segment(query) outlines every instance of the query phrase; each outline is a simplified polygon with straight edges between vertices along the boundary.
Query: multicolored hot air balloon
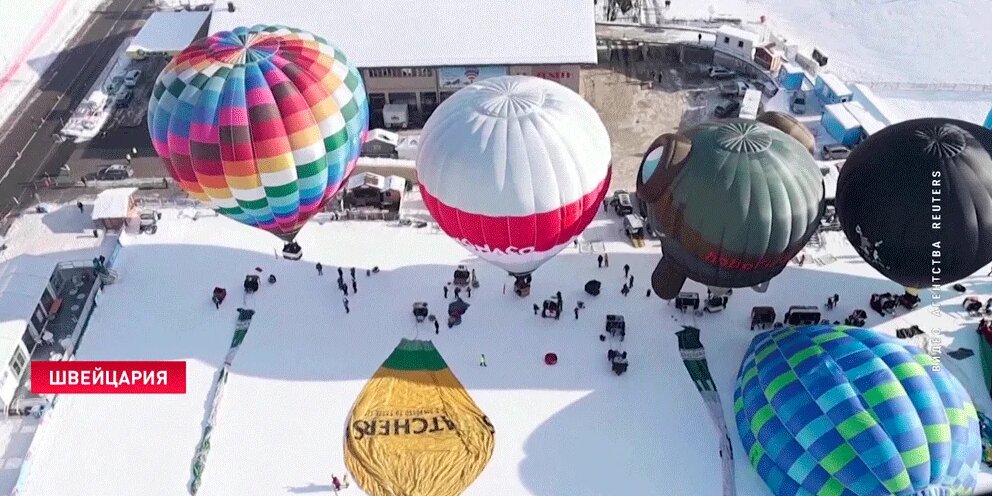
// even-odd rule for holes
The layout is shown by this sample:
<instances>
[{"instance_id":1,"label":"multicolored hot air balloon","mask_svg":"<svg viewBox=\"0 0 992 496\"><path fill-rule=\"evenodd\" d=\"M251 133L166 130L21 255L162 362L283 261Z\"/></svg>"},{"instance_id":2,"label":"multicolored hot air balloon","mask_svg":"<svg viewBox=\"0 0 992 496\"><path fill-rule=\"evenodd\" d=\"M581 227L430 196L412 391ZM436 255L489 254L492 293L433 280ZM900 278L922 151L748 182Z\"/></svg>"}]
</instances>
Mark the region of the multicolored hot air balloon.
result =
<instances>
[{"instance_id":1,"label":"multicolored hot air balloon","mask_svg":"<svg viewBox=\"0 0 992 496\"><path fill-rule=\"evenodd\" d=\"M664 134L654 141L643 158L637 180L637 196L647 204L650 223L664 233L662 240L663 257L652 275L652 286L660 298L669 299L676 297L687 277L718 290L761 285L775 277L806 244L818 227L825 207L823 177L805 146L783 131L759 122L736 119L699 125L683 134Z\"/></svg>"},{"instance_id":2,"label":"multicolored hot air balloon","mask_svg":"<svg viewBox=\"0 0 992 496\"><path fill-rule=\"evenodd\" d=\"M967 122L941 118L926 118L901 122L882 129L857 146L846 161L839 176L836 195L837 214L845 235L868 263L886 277L909 288L918 288L946 285L971 275L992 261L992 131Z\"/></svg>"},{"instance_id":3,"label":"multicolored hot air balloon","mask_svg":"<svg viewBox=\"0 0 992 496\"><path fill-rule=\"evenodd\" d=\"M148 125L154 147L172 176L184 191L237 221L266 230L289 244L304 225L336 192L353 167L368 127L367 95L358 70L347 62L345 55L314 34L279 26L258 26L221 32L198 40L174 57L158 77L148 108Z\"/></svg>"},{"instance_id":4,"label":"multicolored hot air balloon","mask_svg":"<svg viewBox=\"0 0 992 496\"><path fill-rule=\"evenodd\" d=\"M611 153L609 135L594 109L576 93L557 83L529 76L505 76L483 80L458 91L438 107L424 127L417 161L418 182L426 206L443 231L482 258L502 268L522 280L570 243L592 220L606 193L610 180Z\"/></svg>"},{"instance_id":5,"label":"multicolored hot air balloon","mask_svg":"<svg viewBox=\"0 0 992 496\"><path fill-rule=\"evenodd\" d=\"M742 444L753 466L776 496L813 495L862 496L884 495L907 496L973 494L981 451L978 416L969 395L960 383L927 354L916 347L866 329L821 325L777 330L759 334L750 345L739 372L735 398L737 424Z\"/></svg>"}]
</instances>

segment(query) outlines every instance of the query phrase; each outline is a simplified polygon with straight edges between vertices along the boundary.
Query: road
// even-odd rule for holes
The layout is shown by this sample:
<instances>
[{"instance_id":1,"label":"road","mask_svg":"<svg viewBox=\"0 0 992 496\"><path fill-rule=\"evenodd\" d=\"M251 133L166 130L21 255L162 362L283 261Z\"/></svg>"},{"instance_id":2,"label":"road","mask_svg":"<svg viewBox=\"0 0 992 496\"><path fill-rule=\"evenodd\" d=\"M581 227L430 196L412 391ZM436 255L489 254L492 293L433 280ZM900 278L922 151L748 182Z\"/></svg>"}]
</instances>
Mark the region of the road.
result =
<instances>
[{"instance_id":1,"label":"road","mask_svg":"<svg viewBox=\"0 0 992 496\"><path fill-rule=\"evenodd\" d=\"M61 128L60 119L67 120L80 102L85 99L91 86L114 54L115 50L123 41L150 12L144 12L145 0L109 0L98 9L75 37L59 55L27 97L21 111L5 124L8 130L0 142L0 217L30 196L34 190L30 182L45 173L55 175L72 154L77 145L70 142L58 143L52 138Z\"/></svg>"}]
</instances>

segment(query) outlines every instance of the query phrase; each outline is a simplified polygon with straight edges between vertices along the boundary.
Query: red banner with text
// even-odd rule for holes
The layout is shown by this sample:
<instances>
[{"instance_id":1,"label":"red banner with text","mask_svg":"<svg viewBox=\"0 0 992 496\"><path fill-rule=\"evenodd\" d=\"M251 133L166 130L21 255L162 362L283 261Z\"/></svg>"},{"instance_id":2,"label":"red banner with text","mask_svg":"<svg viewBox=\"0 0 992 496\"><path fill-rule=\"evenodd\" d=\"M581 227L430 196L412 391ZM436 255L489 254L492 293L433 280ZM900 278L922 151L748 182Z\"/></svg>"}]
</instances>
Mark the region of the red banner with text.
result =
<instances>
[{"instance_id":1,"label":"red banner with text","mask_svg":"<svg viewBox=\"0 0 992 496\"><path fill-rule=\"evenodd\" d=\"M186 361L31 361L31 392L35 394L186 394Z\"/></svg>"}]
</instances>

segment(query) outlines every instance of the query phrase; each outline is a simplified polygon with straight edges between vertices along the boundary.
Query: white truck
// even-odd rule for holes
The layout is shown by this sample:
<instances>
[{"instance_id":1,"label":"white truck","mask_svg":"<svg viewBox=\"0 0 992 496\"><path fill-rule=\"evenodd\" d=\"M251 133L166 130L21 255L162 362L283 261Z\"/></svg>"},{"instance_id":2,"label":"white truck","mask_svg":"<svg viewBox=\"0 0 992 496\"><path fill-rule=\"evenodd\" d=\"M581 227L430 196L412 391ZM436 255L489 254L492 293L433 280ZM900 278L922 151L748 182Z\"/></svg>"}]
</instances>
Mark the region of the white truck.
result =
<instances>
[{"instance_id":1,"label":"white truck","mask_svg":"<svg viewBox=\"0 0 992 496\"><path fill-rule=\"evenodd\" d=\"M756 119L760 109L762 92L755 89L748 89L745 93L743 98L738 116L742 119Z\"/></svg>"}]
</instances>

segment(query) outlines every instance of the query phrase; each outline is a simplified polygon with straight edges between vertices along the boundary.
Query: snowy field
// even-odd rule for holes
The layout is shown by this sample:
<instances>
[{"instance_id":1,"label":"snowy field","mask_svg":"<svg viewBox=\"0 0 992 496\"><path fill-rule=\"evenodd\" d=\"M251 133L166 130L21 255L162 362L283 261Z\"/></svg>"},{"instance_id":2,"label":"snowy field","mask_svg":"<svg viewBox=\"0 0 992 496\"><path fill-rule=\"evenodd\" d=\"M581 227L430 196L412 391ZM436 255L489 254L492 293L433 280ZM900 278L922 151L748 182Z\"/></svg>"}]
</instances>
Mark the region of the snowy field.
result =
<instances>
[{"instance_id":1,"label":"snowy field","mask_svg":"<svg viewBox=\"0 0 992 496\"><path fill-rule=\"evenodd\" d=\"M958 0L936 1L910 0L828 0L806 1L784 0L672 0L670 9L663 14L667 18L707 18L714 14L736 16L748 22L757 22L763 14L772 29L800 45L808 53L815 45L830 57L828 68L845 79L875 81L954 82L989 83L992 64L992 51L988 50L988 31L992 21L992 10L988 0Z\"/></svg>"},{"instance_id":2,"label":"snowy field","mask_svg":"<svg viewBox=\"0 0 992 496\"><path fill-rule=\"evenodd\" d=\"M982 125L992 105L992 94L961 92L940 92L909 90L874 90L874 93L886 102L896 115L903 119L926 117L946 117L964 120ZM988 80L992 84L992 76Z\"/></svg>"},{"instance_id":3,"label":"snowy field","mask_svg":"<svg viewBox=\"0 0 992 496\"><path fill-rule=\"evenodd\" d=\"M613 494L689 494L720 495L718 444L703 404L680 359L674 332L681 328L671 305L644 294L659 253L657 245L635 250L619 238L617 217L601 213L584 234L585 240L605 239L612 267L598 270L594 254L581 254L571 246L535 273L533 297L522 299L502 291L511 280L491 265L478 261L441 233L383 223L333 222L308 225L300 235L305 261L292 263L275 256L281 244L272 237L220 217L191 218L190 211L164 210L157 235L124 234L117 264L120 281L104 290L77 359L184 359L188 365L188 394L172 396L65 396L43 426L24 496L131 494L172 496L185 493L192 453L200 435L208 391L230 343L244 275L259 267L278 276L276 285L265 284L253 298L257 313L236 361L221 407L201 490L202 495L330 494L330 475L343 473L343 432L348 412L360 389L402 337L432 338L452 370L496 427L496 448L491 463L465 495L599 496ZM748 330L749 310L755 304L774 304L781 314L791 304L820 304L829 294L841 293L840 306L826 317L842 320L854 307L866 308L869 293L900 290L863 264L841 235L829 236L826 247L839 260L827 266L788 267L764 295L740 289L724 313L686 320L699 327L737 453L743 453L734 427L732 405L737 369L753 333ZM410 304L423 299L435 313L443 314L442 286L459 262L475 267L481 283L461 326L439 333L415 326ZM626 315L630 371L619 378L608 369L607 345L599 340L608 312ZM944 302L948 315L939 325L954 338L947 346L978 349L974 322L961 317L959 298ZM981 379L978 356L959 362L944 358L972 392L980 409L992 408ZM350 297L352 313L346 315L335 282L335 266L358 267L358 293ZM738 495L759 496L770 494L744 456L737 455ZM560 289L568 311L559 322L535 317L530 306ZM931 327L924 309L879 326L887 332L914 323ZM634 291L626 298L620 295L625 262L633 267ZM225 286L230 294L219 311L208 301L213 286ZM592 277L604 281L604 294L594 298L582 292L583 284ZM985 298L992 292L990 280L976 277L964 283ZM12 231L11 243L26 235L44 239L49 234L35 227ZM542 362L545 352L557 352L560 362L551 368ZM576 321L570 311L578 299L588 306ZM55 212L71 225L73 206ZM363 271L374 265L383 271L368 278ZM992 488L992 475L982 474L981 485ZM478 367L479 353L486 353L489 367ZM319 278L313 266L320 260L326 273ZM868 326L880 325L879 317L871 317ZM362 494L354 485L345 494ZM89 223L78 218L80 231Z\"/></svg>"},{"instance_id":4,"label":"snowy field","mask_svg":"<svg viewBox=\"0 0 992 496\"><path fill-rule=\"evenodd\" d=\"M91 12L106 0L0 0L0 29L5 39L0 44L0 125L6 120L28 94L65 45L81 28Z\"/></svg>"}]
</instances>

